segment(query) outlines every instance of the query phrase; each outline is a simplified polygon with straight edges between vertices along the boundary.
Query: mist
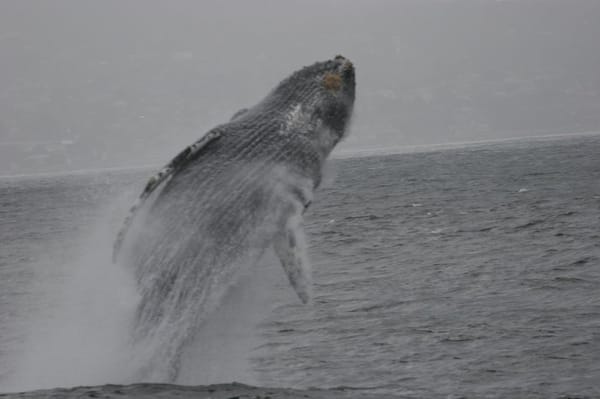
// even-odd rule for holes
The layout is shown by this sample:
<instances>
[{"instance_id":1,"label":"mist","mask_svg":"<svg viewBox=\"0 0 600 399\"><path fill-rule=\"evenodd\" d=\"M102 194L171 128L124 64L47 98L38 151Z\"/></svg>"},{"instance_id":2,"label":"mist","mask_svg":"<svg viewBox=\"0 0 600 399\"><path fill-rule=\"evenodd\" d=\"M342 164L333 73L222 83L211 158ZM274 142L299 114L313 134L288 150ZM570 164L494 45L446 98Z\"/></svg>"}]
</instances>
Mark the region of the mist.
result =
<instances>
[{"instance_id":1,"label":"mist","mask_svg":"<svg viewBox=\"0 0 600 399\"><path fill-rule=\"evenodd\" d=\"M369 149L584 132L600 130L600 44L600 3L594 0L436 1L187 1L107 0L103 2L74 0L40 1L3 0L0 4L0 162L2 175L150 165L160 165L212 127L229 119L237 110L254 104L282 79L300 67L341 54L353 61L357 70L357 98L353 128L338 153Z\"/></svg>"}]
</instances>

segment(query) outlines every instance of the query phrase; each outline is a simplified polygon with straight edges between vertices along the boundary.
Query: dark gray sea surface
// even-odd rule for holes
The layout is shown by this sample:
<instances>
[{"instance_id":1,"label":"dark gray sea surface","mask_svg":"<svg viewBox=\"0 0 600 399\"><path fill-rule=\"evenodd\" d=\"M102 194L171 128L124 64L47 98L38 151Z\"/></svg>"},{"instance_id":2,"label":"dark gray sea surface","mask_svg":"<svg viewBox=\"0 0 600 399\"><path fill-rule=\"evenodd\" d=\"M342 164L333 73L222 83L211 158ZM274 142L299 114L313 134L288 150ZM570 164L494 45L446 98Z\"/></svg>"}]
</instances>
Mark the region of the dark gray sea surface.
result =
<instances>
[{"instance_id":1,"label":"dark gray sea surface","mask_svg":"<svg viewBox=\"0 0 600 399\"><path fill-rule=\"evenodd\" d=\"M567 139L497 144L440 151L333 160L305 220L313 267L314 301L309 305L300 304L272 255L241 279L198 333L197 344L187 351L179 382L191 385L238 381L264 386L303 388L349 387L367 389L359 392L416 398L600 396L600 135ZM110 243L122 218L150 171L137 171L0 179L0 391L109 383L128 383L126 360L119 349L136 299L134 287L127 282L127 273L110 264Z\"/></svg>"},{"instance_id":2,"label":"dark gray sea surface","mask_svg":"<svg viewBox=\"0 0 600 399\"><path fill-rule=\"evenodd\" d=\"M387 396L365 393L364 390L340 387L326 390L313 388L301 390L286 388L255 387L238 383L205 385L197 386L154 383L137 383L126 385L119 385L109 384L101 386L82 386L71 388L58 388L14 393L0 394L0 399L77 399L86 398L121 399L125 398L134 399L154 399L169 398L190 399L336 399L386 399Z\"/></svg>"}]
</instances>

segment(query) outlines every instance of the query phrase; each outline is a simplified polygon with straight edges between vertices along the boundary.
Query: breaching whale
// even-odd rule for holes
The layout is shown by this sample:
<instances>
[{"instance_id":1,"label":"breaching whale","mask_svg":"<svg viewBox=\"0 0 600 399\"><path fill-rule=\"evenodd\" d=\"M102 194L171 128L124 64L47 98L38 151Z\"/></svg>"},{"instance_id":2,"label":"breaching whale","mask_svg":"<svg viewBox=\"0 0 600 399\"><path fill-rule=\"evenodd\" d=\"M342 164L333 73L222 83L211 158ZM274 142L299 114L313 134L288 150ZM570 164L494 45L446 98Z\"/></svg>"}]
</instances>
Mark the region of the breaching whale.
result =
<instances>
[{"instance_id":1,"label":"breaching whale","mask_svg":"<svg viewBox=\"0 0 600 399\"><path fill-rule=\"evenodd\" d=\"M273 247L296 293L305 304L311 299L311 269L307 259L301 216L312 201L313 192L319 185L325 160L338 142L344 137L352 112L355 95L355 72L352 63L341 55L332 59L302 68L281 82L258 104L236 112L230 121L214 128L181 152L155 176L150 179L127 217L115 243L113 259L133 270L138 283L141 300L136 313L134 340L148 345L140 378L157 381L174 381L177 377L180 354L202 320L203 314L218 302L218 294L238 268L255 264L266 249Z\"/></svg>"}]
</instances>

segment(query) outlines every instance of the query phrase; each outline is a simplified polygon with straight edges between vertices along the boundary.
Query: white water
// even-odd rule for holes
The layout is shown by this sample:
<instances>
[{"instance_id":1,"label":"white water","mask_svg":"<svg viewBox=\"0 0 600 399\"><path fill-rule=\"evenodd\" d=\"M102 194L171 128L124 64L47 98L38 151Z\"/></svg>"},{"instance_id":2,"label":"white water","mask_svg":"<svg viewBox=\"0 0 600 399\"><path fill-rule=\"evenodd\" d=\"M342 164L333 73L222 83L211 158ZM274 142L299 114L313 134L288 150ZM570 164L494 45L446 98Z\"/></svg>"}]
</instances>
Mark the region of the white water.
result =
<instances>
[{"instance_id":1,"label":"white water","mask_svg":"<svg viewBox=\"0 0 600 399\"><path fill-rule=\"evenodd\" d=\"M40 256L41 260L35 269L33 294L26 299L29 308L38 309L26 316L18 335L25 337L24 342L13 351L11 372L0 383L0 392L11 392L46 388L113 383L132 383L141 365L139 359L146 357L130 341L134 313L139 300L135 282L127 270L111 261L112 246L116 228L132 199L127 195L114 201L102 214L95 226L90 226L88 236L78 239L73 237L76 255L70 261L62 263L48 256L42 246ZM257 383L249 367L249 359L254 348L261 344L254 329L269 311L270 280L286 281L283 270L271 260L267 263L262 262L257 269L244 274L227 294L215 312L208 316L184 358L178 383L195 384L238 381L248 383Z\"/></svg>"},{"instance_id":2,"label":"white water","mask_svg":"<svg viewBox=\"0 0 600 399\"><path fill-rule=\"evenodd\" d=\"M35 297L39 298L38 311L28 315L24 330L25 341L16 359L14 371L8 380L0 387L0 391L26 390L51 387L126 381L128 374L128 332L131 318L138 299L131 277L126 271L110 262L110 252L113 234L109 224L111 211L107 209L105 218L90 229L89 236L78 241L77 255L71 261L57 265L52 258L46 257L35 272L36 288Z\"/></svg>"},{"instance_id":3,"label":"white water","mask_svg":"<svg viewBox=\"0 0 600 399\"><path fill-rule=\"evenodd\" d=\"M177 383L190 385L197 384L225 383L234 381L256 385L260 383L258 376L252 370L250 361L261 345L266 344L259 334L260 324L279 303L272 298L287 298L292 303L298 301L294 291L290 287L284 272L274 254L270 250L262 259L254 270L249 270L240 277L237 283L223 300L218 309L207 319L184 355L182 361L182 367Z\"/></svg>"}]
</instances>

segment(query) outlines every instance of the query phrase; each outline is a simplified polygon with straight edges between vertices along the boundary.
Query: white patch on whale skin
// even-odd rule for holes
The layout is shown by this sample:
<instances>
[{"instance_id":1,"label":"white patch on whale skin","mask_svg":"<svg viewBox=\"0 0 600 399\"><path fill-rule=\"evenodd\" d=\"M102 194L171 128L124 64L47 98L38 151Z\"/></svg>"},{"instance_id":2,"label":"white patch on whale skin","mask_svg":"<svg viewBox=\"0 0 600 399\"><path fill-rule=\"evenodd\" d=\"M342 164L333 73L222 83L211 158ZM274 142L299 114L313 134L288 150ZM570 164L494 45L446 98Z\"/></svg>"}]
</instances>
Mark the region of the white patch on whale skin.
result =
<instances>
[{"instance_id":1,"label":"white patch on whale skin","mask_svg":"<svg viewBox=\"0 0 600 399\"><path fill-rule=\"evenodd\" d=\"M304 110L302 104L296 104L285 115L285 127L280 132L281 135L294 134L301 132L307 136L324 160L328 156L340 139L332 129L328 127L319 119L313 121L311 113Z\"/></svg>"},{"instance_id":2,"label":"white patch on whale skin","mask_svg":"<svg viewBox=\"0 0 600 399\"><path fill-rule=\"evenodd\" d=\"M298 123L301 118L301 112L302 108L301 104L296 104L292 109L286 116L286 126L288 129L294 127Z\"/></svg>"},{"instance_id":3,"label":"white patch on whale skin","mask_svg":"<svg viewBox=\"0 0 600 399\"><path fill-rule=\"evenodd\" d=\"M297 104L292 107L290 111L285 114L285 127L282 131L282 133L287 134L290 132L298 131L305 131L310 124L311 115L303 110L302 104Z\"/></svg>"}]
</instances>

